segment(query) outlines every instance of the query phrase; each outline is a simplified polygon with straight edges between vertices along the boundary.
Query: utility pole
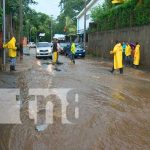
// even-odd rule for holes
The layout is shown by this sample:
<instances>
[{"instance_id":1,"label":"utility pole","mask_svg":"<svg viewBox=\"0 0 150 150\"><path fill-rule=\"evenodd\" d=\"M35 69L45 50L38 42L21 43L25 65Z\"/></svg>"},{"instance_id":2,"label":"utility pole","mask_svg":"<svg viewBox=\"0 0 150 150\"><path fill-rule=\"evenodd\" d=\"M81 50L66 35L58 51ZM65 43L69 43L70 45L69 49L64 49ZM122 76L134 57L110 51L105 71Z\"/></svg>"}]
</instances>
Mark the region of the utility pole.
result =
<instances>
[{"instance_id":1,"label":"utility pole","mask_svg":"<svg viewBox=\"0 0 150 150\"><path fill-rule=\"evenodd\" d=\"M29 33L29 42L33 41L31 40L32 36L32 28L31 26Z\"/></svg>"},{"instance_id":2,"label":"utility pole","mask_svg":"<svg viewBox=\"0 0 150 150\"><path fill-rule=\"evenodd\" d=\"M84 2L84 49L86 49L86 10L87 12L86 0L84 0L85 4Z\"/></svg>"},{"instance_id":3,"label":"utility pole","mask_svg":"<svg viewBox=\"0 0 150 150\"><path fill-rule=\"evenodd\" d=\"M51 22L49 24L49 28L51 31L51 43L53 39L53 29L52 25L53 27L52 23L52 19Z\"/></svg>"},{"instance_id":4,"label":"utility pole","mask_svg":"<svg viewBox=\"0 0 150 150\"><path fill-rule=\"evenodd\" d=\"M53 31L52 24L52 20L51 23L51 43L53 39Z\"/></svg>"},{"instance_id":5,"label":"utility pole","mask_svg":"<svg viewBox=\"0 0 150 150\"><path fill-rule=\"evenodd\" d=\"M23 5L22 0L19 0L19 6L20 4L19 11L20 17L19 30L19 39L18 40L20 41L22 36L23 30Z\"/></svg>"},{"instance_id":6,"label":"utility pole","mask_svg":"<svg viewBox=\"0 0 150 150\"><path fill-rule=\"evenodd\" d=\"M18 39L20 47L20 60L24 59L23 58L23 43L21 42L23 42L21 38L22 38L23 34L23 1L21 0L19 0L19 15L20 13L19 20L20 18L19 27L19 38Z\"/></svg>"},{"instance_id":7,"label":"utility pole","mask_svg":"<svg viewBox=\"0 0 150 150\"><path fill-rule=\"evenodd\" d=\"M5 0L3 0L3 43L7 42L6 41L6 14L5 9L6 5ZM6 70L6 52L4 48L3 53L3 70Z\"/></svg>"}]
</instances>

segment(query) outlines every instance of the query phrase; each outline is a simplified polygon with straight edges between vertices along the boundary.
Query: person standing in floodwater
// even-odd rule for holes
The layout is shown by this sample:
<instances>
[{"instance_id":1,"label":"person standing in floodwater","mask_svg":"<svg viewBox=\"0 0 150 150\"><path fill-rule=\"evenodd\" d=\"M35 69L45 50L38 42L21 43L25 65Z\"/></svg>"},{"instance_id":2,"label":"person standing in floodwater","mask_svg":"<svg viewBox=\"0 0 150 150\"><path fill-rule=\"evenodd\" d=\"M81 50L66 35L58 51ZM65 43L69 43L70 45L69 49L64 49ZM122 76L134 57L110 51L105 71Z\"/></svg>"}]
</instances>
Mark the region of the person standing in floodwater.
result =
<instances>
[{"instance_id":1,"label":"person standing in floodwater","mask_svg":"<svg viewBox=\"0 0 150 150\"><path fill-rule=\"evenodd\" d=\"M125 57L126 59L125 50L127 46L125 42L123 42L122 45L122 56L123 54L122 58L123 56L122 60L123 58L123 63L125 63Z\"/></svg>"},{"instance_id":2,"label":"person standing in floodwater","mask_svg":"<svg viewBox=\"0 0 150 150\"><path fill-rule=\"evenodd\" d=\"M76 47L74 41L72 41L71 48L71 60L75 65L75 53Z\"/></svg>"},{"instance_id":3,"label":"person standing in floodwater","mask_svg":"<svg viewBox=\"0 0 150 150\"><path fill-rule=\"evenodd\" d=\"M13 34L11 36L11 40L7 43L3 45L3 48L7 48L9 51L10 65L10 71L16 71L15 68L16 64L17 50L16 44L16 40Z\"/></svg>"},{"instance_id":4,"label":"person standing in floodwater","mask_svg":"<svg viewBox=\"0 0 150 150\"><path fill-rule=\"evenodd\" d=\"M138 68L139 67L140 59L140 46L138 42L136 42L136 44L134 56L134 62L133 63L135 68Z\"/></svg>"},{"instance_id":5,"label":"person standing in floodwater","mask_svg":"<svg viewBox=\"0 0 150 150\"><path fill-rule=\"evenodd\" d=\"M120 44L117 40L116 43L116 44L113 50L114 51L109 51L111 52L109 53L114 55L114 63L111 73L115 72L113 71L119 69L120 70L120 74L123 74L123 65L122 56L123 58L122 53L122 47L121 42Z\"/></svg>"},{"instance_id":6,"label":"person standing in floodwater","mask_svg":"<svg viewBox=\"0 0 150 150\"><path fill-rule=\"evenodd\" d=\"M131 58L132 60L131 55L132 50L130 45L127 43L125 51L125 65L127 66L131 66Z\"/></svg>"},{"instance_id":7,"label":"person standing in floodwater","mask_svg":"<svg viewBox=\"0 0 150 150\"><path fill-rule=\"evenodd\" d=\"M63 49L59 46L61 45L58 43L58 39L54 39L53 46L53 63L54 65L57 64L61 63L58 61L59 56L59 52Z\"/></svg>"}]
</instances>

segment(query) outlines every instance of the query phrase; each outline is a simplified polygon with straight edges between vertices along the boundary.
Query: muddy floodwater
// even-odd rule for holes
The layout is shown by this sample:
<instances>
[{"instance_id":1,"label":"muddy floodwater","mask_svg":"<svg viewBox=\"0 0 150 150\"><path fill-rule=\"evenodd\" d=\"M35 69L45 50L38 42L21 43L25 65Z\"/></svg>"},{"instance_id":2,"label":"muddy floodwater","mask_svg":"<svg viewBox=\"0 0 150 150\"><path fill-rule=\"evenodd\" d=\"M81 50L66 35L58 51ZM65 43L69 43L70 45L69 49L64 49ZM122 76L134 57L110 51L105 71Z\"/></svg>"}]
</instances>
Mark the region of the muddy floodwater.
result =
<instances>
[{"instance_id":1,"label":"muddy floodwater","mask_svg":"<svg viewBox=\"0 0 150 150\"><path fill-rule=\"evenodd\" d=\"M149 150L150 148L150 72L139 70L135 70L131 68L125 68L124 75L121 75L117 72L112 75L109 71L111 67L111 63L86 58L84 59L77 59L75 65L71 64L67 57L61 55L59 59L63 64L56 66L60 69L59 71L55 70L55 66L52 66L50 58L46 60L40 59L35 59L34 50L31 50L31 56L25 56L23 62L19 62L17 66L17 72L13 73L0 73L0 88L19 88L20 90L22 103L21 105L20 116L22 124L0 124L0 150ZM35 113L30 114L29 109L29 102L33 99L29 94L29 89L57 89L69 89L69 90L66 96L69 104L66 111L67 117L70 123L62 123L62 117L61 100L56 94L49 95L46 99L39 98L38 102L37 121L36 125L34 117ZM49 100L54 104L53 119L53 123L48 125L45 124L46 105ZM76 107L80 111L76 115ZM77 97L79 101L75 101Z\"/></svg>"}]
</instances>

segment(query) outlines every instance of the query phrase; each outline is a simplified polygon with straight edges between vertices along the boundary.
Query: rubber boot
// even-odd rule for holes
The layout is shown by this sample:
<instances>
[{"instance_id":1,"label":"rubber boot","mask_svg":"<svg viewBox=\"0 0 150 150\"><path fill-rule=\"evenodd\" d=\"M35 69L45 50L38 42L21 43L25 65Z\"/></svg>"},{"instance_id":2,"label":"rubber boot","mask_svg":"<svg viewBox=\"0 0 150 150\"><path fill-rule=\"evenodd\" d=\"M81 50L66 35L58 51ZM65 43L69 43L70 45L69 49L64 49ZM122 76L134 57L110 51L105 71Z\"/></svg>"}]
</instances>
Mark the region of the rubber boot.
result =
<instances>
[{"instance_id":1,"label":"rubber boot","mask_svg":"<svg viewBox=\"0 0 150 150\"><path fill-rule=\"evenodd\" d=\"M14 66L10 65L10 72L13 71L13 67Z\"/></svg>"},{"instance_id":2,"label":"rubber boot","mask_svg":"<svg viewBox=\"0 0 150 150\"><path fill-rule=\"evenodd\" d=\"M118 69L120 70L120 74L123 74L123 68Z\"/></svg>"},{"instance_id":3,"label":"rubber boot","mask_svg":"<svg viewBox=\"0 0 150 150\"><path fill-rule=\"evenodd\" d=\"M15 68L15 66L12 66L12 70L15 71L16 71Z\"/></svg>"},{"instance_id":4,"label":"rubber boot","mask_svg":"<svg viewBox=\"0 0 150 150\"><path fill-rule=\"evenodd\" d=\"M114 69L114 67L112 67L112 70L110 71L113 75Z\"/></svg>"}]
</instances>

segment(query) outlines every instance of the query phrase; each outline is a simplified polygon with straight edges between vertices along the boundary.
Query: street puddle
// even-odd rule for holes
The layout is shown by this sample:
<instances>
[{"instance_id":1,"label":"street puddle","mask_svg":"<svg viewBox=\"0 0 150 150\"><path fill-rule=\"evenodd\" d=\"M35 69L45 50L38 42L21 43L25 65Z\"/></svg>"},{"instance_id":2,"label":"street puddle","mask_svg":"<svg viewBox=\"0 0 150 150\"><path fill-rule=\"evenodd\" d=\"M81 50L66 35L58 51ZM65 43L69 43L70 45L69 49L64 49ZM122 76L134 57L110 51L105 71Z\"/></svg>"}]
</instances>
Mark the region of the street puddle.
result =
<instances>
[{"instance_id":1,"label":"street puddle","mask_svg":"<svg viewBox=\"0 0 150 150\"><path fill-rule=\"evenodd\" d=\"M43 125L38 125L36 126L36 130L39 132L41 132L47 129L49 125L47 124L41 124Z\"/></svg>"}]
</instances>

